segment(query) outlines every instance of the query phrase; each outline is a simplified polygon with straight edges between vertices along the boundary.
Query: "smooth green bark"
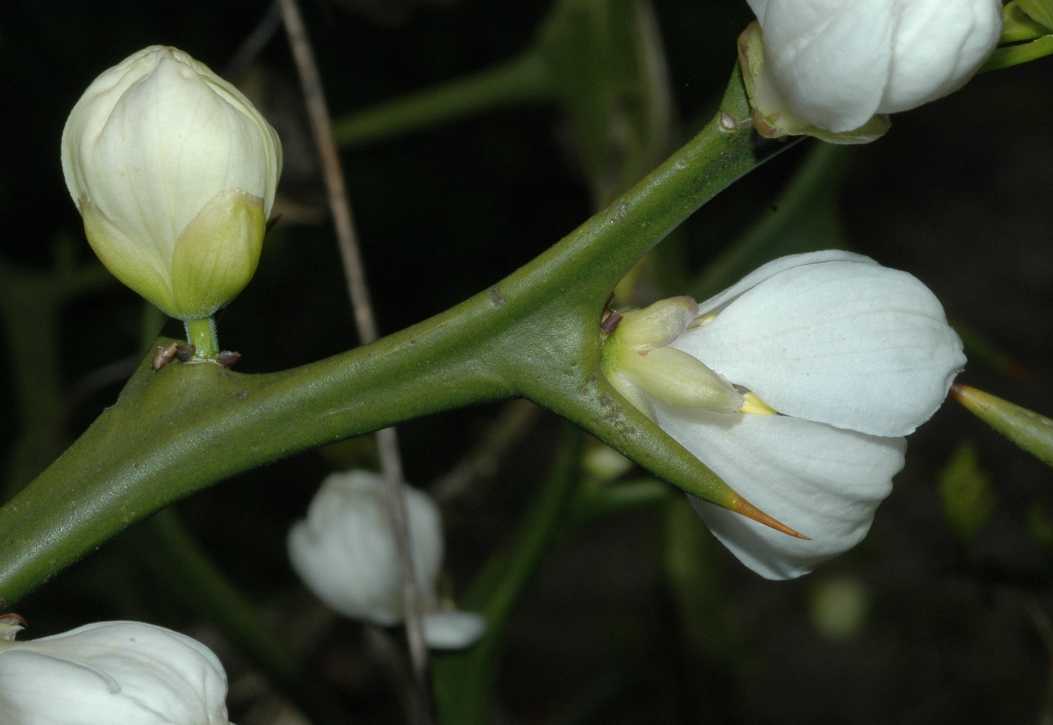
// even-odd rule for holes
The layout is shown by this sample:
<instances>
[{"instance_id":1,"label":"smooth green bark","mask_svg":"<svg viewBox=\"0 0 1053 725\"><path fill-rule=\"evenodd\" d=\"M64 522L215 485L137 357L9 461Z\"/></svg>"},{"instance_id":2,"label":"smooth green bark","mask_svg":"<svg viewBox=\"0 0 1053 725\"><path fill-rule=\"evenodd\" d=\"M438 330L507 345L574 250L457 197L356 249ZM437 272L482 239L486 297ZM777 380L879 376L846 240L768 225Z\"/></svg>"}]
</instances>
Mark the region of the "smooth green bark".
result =
<instances>
[{"instance_id":1,"label":"smooth green bark","mask_svg":"<svg viewBox=\"0 0 1053 725\"><path fill-rule=\"evenodd\" d=\"M450 310L367 346L285 372L249 375L210 365L171 364L155 372L146 359L113 405L56 462L0 510L0 609L6 608L56 572L86 554L131 523L209 484L284 456L420 416L495 399L523 396L551 409L684 490L726 507L738 507L743 501L699 461L625 401L607 384L600 371L600 316L611 289L636 261L700 206L786 145L756 145L740 75L735 71L719 112L696 137L640 182L546 252L499 283Z\"/></svg>"}]
</instances>

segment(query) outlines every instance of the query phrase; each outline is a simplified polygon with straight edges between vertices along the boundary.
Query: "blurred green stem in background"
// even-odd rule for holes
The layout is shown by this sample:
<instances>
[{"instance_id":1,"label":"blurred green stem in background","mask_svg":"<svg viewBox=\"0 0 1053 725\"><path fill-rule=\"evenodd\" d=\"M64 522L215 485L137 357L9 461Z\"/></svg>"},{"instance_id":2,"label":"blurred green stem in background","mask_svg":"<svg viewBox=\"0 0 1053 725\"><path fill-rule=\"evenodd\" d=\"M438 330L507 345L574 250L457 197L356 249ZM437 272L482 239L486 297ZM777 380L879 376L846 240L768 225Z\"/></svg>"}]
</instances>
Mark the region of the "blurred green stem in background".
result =
<instances>
[{"instance_id":1,"label":"blurred green stem in background","mask_svg":"<svg viewBox=\"0 0 1053 725\"><path fill-rule=\"evenodd\" d=\"M436 656L433 662L433 677L440 722L461 725L485 725L493 720L493 686L498 674L498 660L510 614L545 555L559 534L580 477L580 462L583 436L580 431L567 427L555 462L547 480L533 498L532 503L513 538L490 558L460 603L462 608L482 614L486 620L486 635L467 651Z\"/></svg>"},{"instance_id":2,"label":"blurred green stem in background","mask_svg":"<svg viewBox=\"0 0 1053 725\"><path fill-rule=\"evenodd\" d=\"M854 151L851 147L817 142L813 142L807 156L791 180L772 205L772 209L761 212L758 219L740 236L706 264L703 270L690 286L690 293L700 300L713 296L757 267L780 256L832 248L846 248L845 235L840 214L839 194Z\"/></svg>"},{"instance_id":3,"label":"blurred green stem in background","mask_svg":"<svg viewBox=\"0 0 1053 725\"><path fill-rule=\"evenodd\" d=\"M383 140L474 114L505 107L519 107L529 103L550 100L554 94L554 88L544 59L537 52L528 52L498 66L352 114L333 120L334 140L341 146L352 147Z\"/></svg>"},{"instance_id":4,"label":"blurred green stem in background","mask_svg":"<svg viewBox=\"0 0 1053 725\"><path fill-rule=\"evenodd\" d=\"M60 372L62 353L60 342L61 316L65 305L78 296L100 290L114 282L112 276L99 264L75 265L72 239L58 239L55 245L56 259L52 269L44 271L15 267L0 259L0 307L17 408L13 413L21 432L13 444L4 482L0 487L0 499L10 496L47 466L68 442L65 427L67 415Z\"/></svg>"}]
</instances>

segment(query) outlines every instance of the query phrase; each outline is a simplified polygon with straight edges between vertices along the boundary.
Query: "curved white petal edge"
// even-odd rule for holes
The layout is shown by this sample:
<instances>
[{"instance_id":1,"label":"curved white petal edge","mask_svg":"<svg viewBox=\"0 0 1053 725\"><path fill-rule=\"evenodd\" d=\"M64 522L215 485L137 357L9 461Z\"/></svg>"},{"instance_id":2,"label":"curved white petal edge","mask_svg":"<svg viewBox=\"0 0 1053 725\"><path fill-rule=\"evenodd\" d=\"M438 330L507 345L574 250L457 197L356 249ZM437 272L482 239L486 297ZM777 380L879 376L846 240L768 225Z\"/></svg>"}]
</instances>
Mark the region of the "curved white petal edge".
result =
<instances>
[{"instance_id":1,"label":"curved white petal edge","mask_svg":"<svg viewBox=\"0 0 1053 725\"><path fill-rule=\"evenodd\" d=\"M767 579L800 577L826 559L850 549L866 536L880 502L892 491L892 477L904 466L905 436L931 417L942 403L956 374L966 365L960 339L948 324L942 307L930 290L912 275L885 267L862 255L830 250L784 257L768 263L698 307L699 316L668 343L744 394L742 408L729 410L694 402L703 398L684 392L669 396L668 370L647 361L653 351L641 350L637 356L619 340L620 328L607 340L605 372L615 385L626 369L632 377L632 402L751 503L808 538L796 539L698 499L692 503L718 539L742 562ZM647 337L642 325L668 326L652 321L669 303L662 302L622 318L630 324L626 340Z\"/></svg>"},{"instance_id":2,"label":"curved white petal edge","mask_svg":"<svg viewBox=\"0 0 1053 725\"><path fill-rule=\"evenodd\" d=\"M742 516L692 497L692 504L717 538L744 564L767 579L795 578L811 571L821 562L853 547L867 534L879 504L892 492L892 478L903 467L906 439L869 436L787 416L692 414L657 406L656 422L738 492L763 511L810 537L806 540L793 538Z\"/></svg>"},{"instance_id":3,"label":"curved white petal edge","mask_svg":"<svg viewBox=\"0 0 1053 725\"><path fill-rule=\"evenodd\" d=\"M123 725L229 725L226 708L227 678L221 663L211 650L194 639L167 629L139 622L115 621L89 624L61 634L28 641L0 642L0 722L12 725L74 725L119 723Z\"/></svg>"},{"instance_id":4,"label":"curved white petal edge","mask_svg":"<svg viewBox=\"0 0 1053 725\"><path fill-rule=\"evenodd\" d=\"M423 617L423 626L425 640L429 647L436 649L451 650L466 648L478 641L485 631L485 620L478 614L456 610L430 612Z\"/></svg>"}]
</instances>

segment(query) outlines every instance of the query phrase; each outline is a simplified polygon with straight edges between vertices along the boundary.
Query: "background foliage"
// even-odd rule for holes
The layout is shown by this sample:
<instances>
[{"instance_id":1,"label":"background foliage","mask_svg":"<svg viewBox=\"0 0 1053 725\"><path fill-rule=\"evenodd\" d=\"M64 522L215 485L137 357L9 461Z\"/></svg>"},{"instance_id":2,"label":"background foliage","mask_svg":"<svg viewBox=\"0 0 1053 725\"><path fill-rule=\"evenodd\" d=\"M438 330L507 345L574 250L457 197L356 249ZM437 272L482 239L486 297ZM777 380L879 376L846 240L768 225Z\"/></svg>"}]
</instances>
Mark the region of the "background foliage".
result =
<instances>
[{"instance_id":1,"label":"background foliage","mask_svg":"<svg viewBox=\"0 0 1053 725\"><path fill-rule=\"evenodd\" d=\"M1049 471L950 405L911 439L907 465L865 544L806 579L777 585L757 578L720 549L674 494L653 505L564 528L511 617L497 688L497 706L510 722L1031 722L1050 715L1053 511ZM957 95L895 119L891 135L870 147L822 150L804 143L745 179L694 217L662 250L663 265L640 294L702 292L721 275L697 276L715 259L726 278L800 245L849 247L916 274L935 290L972 349L964 380L1048 414L1053 406L1045 375L1051 357L1053 136L1048 130L1050 60L980 77ZM97 271L60 176L58 141L67 112L94 75L142 46L162 41L183 48L222 73L267 9L258 3L135 3L111 1L100 4L9 3L0 13L0 45L10 133L0 191L0 209L8 223L0 269L0 293L5 333L0 398L8 491L32 477L113 399L130 361L139 359L144 325L158 326L129 292ZM165 520L138 525L19 604L37 636L96 619L141 619L185 630L218 649L232 676L232 718L239 723L280 723L280 692L328 690L357 722L399 722L400 667L384 637L332 616L302 590L285 562L284 535L328 470L375 463L372 442L364 437L274 464L198 494L177 507L192 536L259 611L282 645L300 654L280 682L260 676L261 668L214 615L203 612L189 562L165 551ZM538 99L349 149L344 158L382 331L393 331L457 303L526 262L585 219L598 199L580 132L580 107ZM356 340L294 69L280 31L252 63L231 73L280 130L287 153L278 212L255 283L219 318L223 344L243 352L243 371L275 371L344 350ZM335 117L511 59L529 46L552 5L546 2L336 0L304 5ZM561 438L559 421L546 413L532 420L498 464L445 504L451 588L462 593L488 556L506 540L537 493ZM734 62L734 38L750 18L745 4L660 1L655 8L666 52L679 143L708 116ZM401 427L407 476L426 488L452 470L494 427L496 405L413 422ZM317 687L302 685L301 667L313 673Z\"/></svg>"}]
</instances>

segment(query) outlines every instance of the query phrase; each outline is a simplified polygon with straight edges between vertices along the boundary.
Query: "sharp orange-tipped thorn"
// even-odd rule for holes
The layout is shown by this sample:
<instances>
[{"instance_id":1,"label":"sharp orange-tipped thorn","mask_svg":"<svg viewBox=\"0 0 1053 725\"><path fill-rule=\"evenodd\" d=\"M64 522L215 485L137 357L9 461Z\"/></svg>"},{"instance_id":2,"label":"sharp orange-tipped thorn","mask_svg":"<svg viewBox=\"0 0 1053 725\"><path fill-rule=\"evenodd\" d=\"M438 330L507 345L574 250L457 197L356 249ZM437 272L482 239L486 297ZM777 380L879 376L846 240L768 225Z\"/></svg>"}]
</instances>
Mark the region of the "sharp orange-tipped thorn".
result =
<instances>
[{"instance_id":1,"label":"sharp orange-tipped thorn","mask_svg":"<svg viewBox=\"0 0 1053 725\"><path fill-rule=\"evenodd\" d=\"M771 516L762 511L745 499L740 496L735 496L732 502L731 510L748 518L789 536L803 540L810 540L810 538L787 526Z\"/></svg>"}]
</instances>

